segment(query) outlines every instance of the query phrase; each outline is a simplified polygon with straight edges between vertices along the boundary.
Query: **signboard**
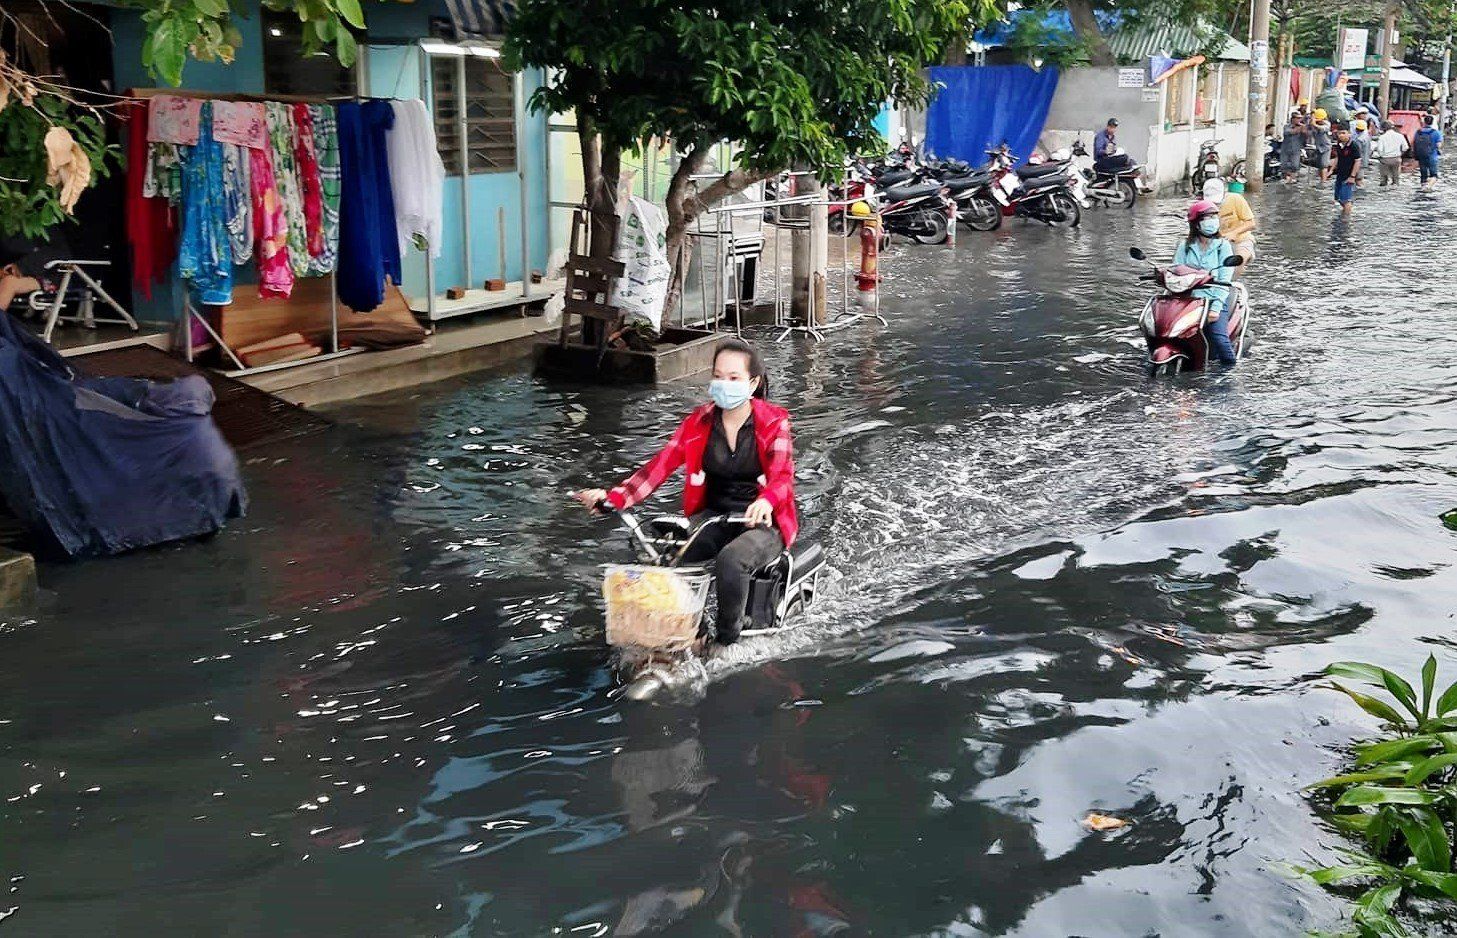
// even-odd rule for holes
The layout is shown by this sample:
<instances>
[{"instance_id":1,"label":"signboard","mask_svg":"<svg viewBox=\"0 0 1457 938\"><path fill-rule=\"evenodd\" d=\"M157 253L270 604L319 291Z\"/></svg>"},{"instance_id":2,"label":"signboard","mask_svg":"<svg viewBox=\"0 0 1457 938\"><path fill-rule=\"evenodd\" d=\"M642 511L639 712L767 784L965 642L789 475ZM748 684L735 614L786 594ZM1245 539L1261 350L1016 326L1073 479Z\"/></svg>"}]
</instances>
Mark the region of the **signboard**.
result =
<instances>
[{"instance_id":1,"label":"signboard","mask_svg":"<svg viewBox=\"0 0 1457 938\"><path fill-rule=\"evenodd\" d=\"M1151 103L1159 101L1160 97L1160 92L1158 88L1145 88L1142 93L1142 101Z\"/></svg>"},{"instance_id":2,"label":"signboard","mask_svg":"<svg viewBox=\"0 0 1457 938\"><path fill-rule=\"evenodd\" d=\"M1363 28L1343 28L1339 31L1334 64L1342 70L1358 70L1364 68L1368 41L1368 30Z\"/></svg>"},{"instance_id":3,"label":"signboard","mask_svg":"<svg viewBox=\"0 0 1457 938\"><path fill-rule=\"evenodd\" d=\"M1146 82L1146 77L1144 68L1132 67L1134 68L1118 68L1118 88L1142 88Z\"/></svg>"}]
</instances>

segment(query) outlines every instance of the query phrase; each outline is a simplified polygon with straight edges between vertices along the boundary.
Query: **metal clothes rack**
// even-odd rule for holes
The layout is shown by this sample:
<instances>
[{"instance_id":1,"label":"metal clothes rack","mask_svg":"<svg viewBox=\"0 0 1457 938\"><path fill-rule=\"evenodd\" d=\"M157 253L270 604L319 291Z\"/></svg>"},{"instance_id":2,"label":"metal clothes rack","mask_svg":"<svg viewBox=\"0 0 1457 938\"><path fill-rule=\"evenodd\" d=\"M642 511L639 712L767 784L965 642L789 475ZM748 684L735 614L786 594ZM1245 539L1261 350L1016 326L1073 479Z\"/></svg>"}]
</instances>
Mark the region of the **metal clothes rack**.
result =
<instances>
[{"instance_id":1,"label":"metal clothes rack","mask_svg":"<svg viewBox=\"0 0 1457 938\"><path fill-rule=\"evenodd\" d=\"M278 371L340 359L366 351L358 348L340 349L339 342L337 279L336 271L329 271L330 322L330 351L303 360L248 367L194 304L190 293L184 289L183 315L179 320L186 360L190 363L194 362L195 350L192 339L192 323L197 322L237 368L224 372L229 378ZM230 101L329 104L345 101L391 100L368 95L316 96L230 92L208 92L185 89L139 88L129 92L132 97L144 99L160 96L186 97L212 101ZM426 243L425 257L430 309L434 307L434 272L431 246Z\"/></svg>"}]
</instances>

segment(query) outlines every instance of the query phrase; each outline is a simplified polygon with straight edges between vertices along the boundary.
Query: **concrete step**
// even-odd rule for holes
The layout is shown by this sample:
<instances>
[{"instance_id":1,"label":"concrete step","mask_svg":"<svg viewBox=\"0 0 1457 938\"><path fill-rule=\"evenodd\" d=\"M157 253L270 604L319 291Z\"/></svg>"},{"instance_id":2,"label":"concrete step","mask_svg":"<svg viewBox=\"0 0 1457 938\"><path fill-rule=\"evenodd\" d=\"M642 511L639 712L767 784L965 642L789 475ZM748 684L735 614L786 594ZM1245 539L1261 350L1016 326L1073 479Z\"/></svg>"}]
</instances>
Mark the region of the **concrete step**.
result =
<instances>
[{"instance_id":1,"label":"concrete step","mask_svg":"<svg viewBox=\"0 0 1457 938\"><path fill-rule=\"evenodd\" d=\"M25 605L33 600L36 588L36 572L33 558L29 555L0 547L0 610Z\"/></svg>"}]
</instances>

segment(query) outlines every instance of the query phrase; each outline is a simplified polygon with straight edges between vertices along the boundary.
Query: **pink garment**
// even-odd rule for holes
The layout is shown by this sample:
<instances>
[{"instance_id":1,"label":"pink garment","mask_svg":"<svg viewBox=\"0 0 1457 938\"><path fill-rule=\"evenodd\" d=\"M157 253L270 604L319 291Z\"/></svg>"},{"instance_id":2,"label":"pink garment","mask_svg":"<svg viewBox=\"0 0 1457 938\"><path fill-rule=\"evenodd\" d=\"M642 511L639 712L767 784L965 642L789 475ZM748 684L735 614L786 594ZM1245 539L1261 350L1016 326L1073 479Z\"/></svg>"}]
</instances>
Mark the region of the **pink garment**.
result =
<instances>
[{"instance_id":1,"label":"pink garment","mask_svg":"<svg viewBox=\"0 0 1457 938\"><path fill-rule=\"evenodd\" d=\"M288 228L284 210L276 185L270 148L253 149L249 148L254 222L256 241L255 253L259 274L259 296L290 296L295 278L289 261Z\"/></svg>"},{"instance_id":2,"label":"pink garment","mask_svg":"<svg viewBox=\"0 0 1457 938\"><path fill-rule=\"evenodd\" d=\"M216 101L214 105L214 138L221 143L229 143L256 149L269 146L263 102L238 102Z\"/></svg>"},{"instance_id":3,"label":"pink garment","mask_svg":"<svg viewBox=\"0 0 1457 938\"><path fill-rule=\"evenodd\" d=\"M324 250L322 189L314 135L312 114L307 104L293 104L295 158L301 185L308 251L311 257L319 257Z\"/></svg>"},{"instance_id":4,"label":"pink garment","mask_svg":"<svg viewBox=\"0 0 1457 938\"><path fill-rule=\"evenodd\" d=\"M167 95L158 95L149 100L148 142L165 143L193 146L198 143L200 118L202 101L198 99Z\"/></svg>"}]
</instances>

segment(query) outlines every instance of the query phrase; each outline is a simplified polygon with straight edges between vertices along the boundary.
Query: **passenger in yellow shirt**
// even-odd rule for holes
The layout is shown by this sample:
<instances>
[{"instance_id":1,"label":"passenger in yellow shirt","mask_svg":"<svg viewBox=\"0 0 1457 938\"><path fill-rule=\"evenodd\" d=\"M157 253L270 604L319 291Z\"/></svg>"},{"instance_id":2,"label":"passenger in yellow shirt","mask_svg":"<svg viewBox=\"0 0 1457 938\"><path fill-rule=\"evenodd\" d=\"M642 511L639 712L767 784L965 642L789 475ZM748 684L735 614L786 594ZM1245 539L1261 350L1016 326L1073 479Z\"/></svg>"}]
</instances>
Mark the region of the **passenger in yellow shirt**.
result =
<instances>
[{"instance_id":1,"label":"passenger in yellow shirt","mask_svg":"<svg viewBox=\"0 0 1457 938\"><path fill-rule=\"evenodd\" d=\"M1235 253L1244 257L1245 264L1234 269L1235 276L1239 276L1256 257L1254 234L1258 224L1248 201L1239 192L1230 192L1224 179L1212 178L1205 181L1203 188L1203 197L1219 206L1220 236L1230 242Z\"/></svg>"}]
</instances>

